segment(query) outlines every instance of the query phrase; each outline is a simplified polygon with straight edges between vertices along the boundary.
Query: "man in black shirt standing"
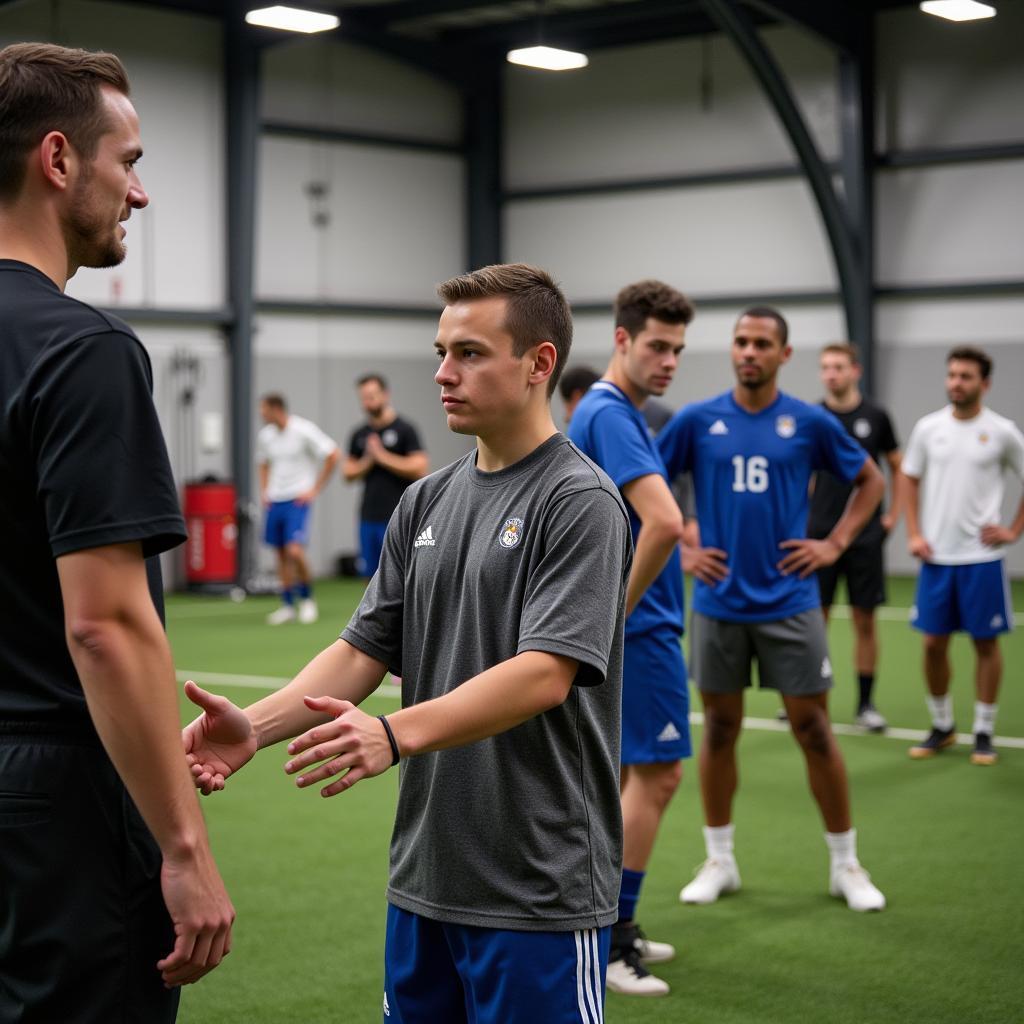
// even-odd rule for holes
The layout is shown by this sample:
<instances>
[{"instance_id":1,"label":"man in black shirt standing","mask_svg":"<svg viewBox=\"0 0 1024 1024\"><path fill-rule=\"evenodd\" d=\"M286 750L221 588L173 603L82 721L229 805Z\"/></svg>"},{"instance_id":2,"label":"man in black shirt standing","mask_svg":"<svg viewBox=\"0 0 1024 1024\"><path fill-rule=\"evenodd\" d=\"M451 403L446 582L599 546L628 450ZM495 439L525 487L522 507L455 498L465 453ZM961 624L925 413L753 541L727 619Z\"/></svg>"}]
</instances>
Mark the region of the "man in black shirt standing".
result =
<instances>
[{"instance_id":1,"label":"man in black shirt standing","mask_svg":"<svg viewBox=\"0 0 1024 1024\"><path fill-rule=\"evenodd\" d=\"M883 454L890 469L892 496L888 513L880 506L846 552L832 565L818 571L823 613L827 620L839 578L845 576L855 635L855 662L859 691L855 723L872 732L883 732L888 724L872 703L878 652L874 610L886 601L883 544L899 518L902 502L900 475L901 454L888 413L862 396L859 387L861 368L856 346L842 342L825 345L820 356L821 380L827 392L822 404L840 420L846 429L880 466ZM824 470L816 475L809 515L807 536L817 539L827 537L843 513L852 489Z\"/></svg>"},{"instance_id":2,"label":"man in black shirt standing","mask_svg":"<svg viewBox=\"0 0 1024 1024\"><path fill-rule=\"evenodd\" d=\"M360 511L360 541L361 575L369 580L377 570L387 525L403 493L410 483L426 475L429 470L428 458L413 424L399 417L392 405L387 383L381 375L372 372L359 378L357 384L360 401L368 422L353 432L350 438L348 455L341 468L346 482L365 481Z\"/></svg>"},{"instance_id":3,"label":"man in black shirt standing","mask_svg":"<svg viewBox=\"0 0 1024 1024\"><path fill-rule=\"evenodd\" d=\"M179 985L196 981L229 952L234 911L218 874L181 746L174 668L161 621L162 599L156 554L183 542L186 530L151 394L152 374L147 354L127 324L62 294L78 267L114 267L125 256L123 222L149 201L134 168L142 147L124 68L116 56L43 44L18 44L0 50L0 478L4 481L0 515L0 670L0 1021L173 1022Z\"/></svg>"}]
</instances>

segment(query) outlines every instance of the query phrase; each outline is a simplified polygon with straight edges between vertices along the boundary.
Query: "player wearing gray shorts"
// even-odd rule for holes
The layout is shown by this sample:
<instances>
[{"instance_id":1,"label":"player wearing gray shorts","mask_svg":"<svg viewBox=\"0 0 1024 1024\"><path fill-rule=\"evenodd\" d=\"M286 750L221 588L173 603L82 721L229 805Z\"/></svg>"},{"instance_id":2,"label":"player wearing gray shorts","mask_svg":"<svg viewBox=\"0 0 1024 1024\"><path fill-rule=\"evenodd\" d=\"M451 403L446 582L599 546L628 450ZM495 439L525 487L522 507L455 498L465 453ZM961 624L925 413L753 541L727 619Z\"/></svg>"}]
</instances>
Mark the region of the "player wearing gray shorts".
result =
<instances>
[{"instance_id":1,"label":"player wearing gray shorts","mask_svg":"<svg viewBox=\"0 0 1024 1024\"><path fill-rule=\"evenodd\" d=\"M778 690L783 695L801 697L819 694L833 686L833 678L823 618L819 610L814 609L769 622L740 622L718 619L696 612L692 615L690 658L691 673L698 682L702 693L737 693L751 685L751 662L756 659L760 687Z\"/></svg>"},{"instance_id":2,"label":"player wearing gray shorts","mask_svg":"<svg viewBox=\"0 0 1024 1024\"><path fill-rule=\"evenodd\" d=\"M844 761L831 731L826 698L833 681L815 571L836 561L876 508L885 484L875 463L830 413L780 392L776 373L791 355L784 318L769 307L754 307L739 318L733 333L732 358L737 384L732 391L682 409L656 439L669 475L693 473L701 541L683 560L696 578L690 644L690 672L701 692L706 717L699 762L708 858L679 896L685 903L710 903L741 885L733 850L732 802L737 788L736 749L743 716L743 691L751 682L752 662L757 662L761 686L780 690L793 734L805 757L810 786L824 821L830 857L830 892L858 911L881 910L886 902L858 861ZM854 487L847 508L826 539L808 539L806 535L809 478L823 468Z\"/></svg>"}]
</instances>

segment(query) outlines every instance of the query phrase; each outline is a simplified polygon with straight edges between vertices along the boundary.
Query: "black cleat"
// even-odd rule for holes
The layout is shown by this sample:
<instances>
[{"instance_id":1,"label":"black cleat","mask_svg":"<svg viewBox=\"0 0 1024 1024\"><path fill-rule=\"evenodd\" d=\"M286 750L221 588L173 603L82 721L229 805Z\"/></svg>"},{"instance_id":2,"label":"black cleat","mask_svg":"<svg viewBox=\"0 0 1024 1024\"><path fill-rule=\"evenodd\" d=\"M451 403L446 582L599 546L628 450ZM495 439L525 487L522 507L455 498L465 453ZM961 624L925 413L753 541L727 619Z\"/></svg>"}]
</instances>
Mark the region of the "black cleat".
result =
<instances>
[{"instance_id":1,"label":"black cleat","mask_svg":"<svg viewBox=\"0 0 1024 1024\"><path fill-rule=\"evenodd\" d=\"M975 765L990 766L996 763L998 756L992 745L990 734L978 732L975 736L974 746L970 758L971 763Z\"/></svg>"},{"instance_id":2,"label":"black cleat","mask_svg":"<svg viewBox=\"0 0 1024 1024\"><path fill-rule=\"evenodd\" d=\"M943 749L952 745L956 742L956 731L955 725L948 730L941 730L933 727L927 737L919 744L909 748L908 755L914 759L925 759L934 757Z\"/></svg>"}]
</instances>

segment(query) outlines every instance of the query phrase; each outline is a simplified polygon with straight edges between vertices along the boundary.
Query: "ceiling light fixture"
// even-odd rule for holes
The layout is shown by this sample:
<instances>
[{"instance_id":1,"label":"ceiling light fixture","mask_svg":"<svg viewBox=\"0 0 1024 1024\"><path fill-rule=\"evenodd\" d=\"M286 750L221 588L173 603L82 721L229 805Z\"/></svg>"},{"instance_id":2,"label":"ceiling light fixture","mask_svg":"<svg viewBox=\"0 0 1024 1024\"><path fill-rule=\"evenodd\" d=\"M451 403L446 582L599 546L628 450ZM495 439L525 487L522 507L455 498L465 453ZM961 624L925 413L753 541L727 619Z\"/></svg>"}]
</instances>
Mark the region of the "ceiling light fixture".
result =
<instances>
[{"instance_id":1,"label":"ceiling light fixture","mask_svg":"<svg viewBox=\"0 0 1024 1024\"><path fill-rule=\"evenodd\" d=\"M577 69L586 67L589 62L585 54L542 45L510 50L507 54L507 61L513 64L545 70L552 70L556 71Z\"/></svg>"},{"instance_id":2,"label":"ceiling light fixture","mask_svg":"<svg viewBox=\"0 0 1024 1024\"><path fill-rule=\"evenodd\" d=\"M245 18L247 24L309 34L336 29L341 22L337 16L320 12L280 5L248 11Z\"/></svg>"},{"instance_id":3,"label":"ceiling light fixture","mask_svg":"<svg viewBox=\"0 0 1024 1024\"><path fill-rule=\"evenodd\" d=\"M544 45L544 0L537 0L536 23L536 45L507 51L506 59L509 63L542 70L561 71L585 68L590 62L585 54Z\"/></svg>"},{"instance_id":4,"label":"ceiling light fixture","mask_svg":"<svg viewBox=\"0 0 1024 1024\"><path fill-rule=\"evenodd\" d=\"M956 22L993 18L996 14L995 8L987 4L981 3L976 0L925 0L919 4L920 11Z\"/></svg>"}]
</instances>

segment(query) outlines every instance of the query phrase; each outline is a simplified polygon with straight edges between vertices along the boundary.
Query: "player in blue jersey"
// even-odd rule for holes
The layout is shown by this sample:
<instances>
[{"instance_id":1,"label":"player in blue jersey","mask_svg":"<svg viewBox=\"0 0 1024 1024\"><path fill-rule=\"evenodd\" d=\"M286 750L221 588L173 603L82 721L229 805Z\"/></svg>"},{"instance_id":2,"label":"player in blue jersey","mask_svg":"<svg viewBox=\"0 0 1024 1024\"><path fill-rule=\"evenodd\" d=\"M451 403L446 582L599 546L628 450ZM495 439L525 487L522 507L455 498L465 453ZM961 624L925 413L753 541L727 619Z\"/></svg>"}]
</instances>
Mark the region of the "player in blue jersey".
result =
<instances>
[{"instance_id":1,"label":"player in blue jersey","mask_svg":"<svg viewBox=\"0 0 1024 1024\"><path fill-rule=\"evenodd\" d=\"M881 499L885 482L875 463L830 413L779 392L776 374L791 355L785 319L771 307L753 307L740 316L733 333L732 360L737 382L732 391L682 409L662 432L657 442L670 475L687 470L694 476L701 546L691 561L696 578L689 664L702 696L706 718L699 763L708 858L679 896L686 903L712 903L723 893L739 889L740 879L733 851L732 802L737 787L736 746L742 724L744 688L751 684L751 661L757 660L760 685L780 691L793 733L805 756L810 786L824 820L831 859L830 894L844 897L852 910L882 910L886 901L859 863L851 820L846 769L830 727L826 698L833 681L815 571L836 561L868 520ZM806 539L809 479L821 468L854 485L850 500L830 534L822 539Z\"/></svg>"},{"instance_id":2,"label":"player in blue jersey","mask_svg":"<svg viewBox=\"0 0 1024 1024\"><path fill-rule=\"evenodd\" d=\"M667 994L668 984L652 975L643 964L670 960L676 951L668 944L649 941L635 924L635 910L659 823L681 779L681 759L690 756L687 679L680 644L683 627L682 573L678 547L684 524L660 456L650 436L641 408L649 396L663 394L673 378L684 343L685 328L695 315L692 304L680 293L662 282L647 280L622 288L615 301L614 353L603 378L590 385L573 412L568 436L610 476L626 501L636 551L628 586L624 652L621 793L624 833L624 852L618 923L613 927L607 984L613 992L646 996Z\"/></svg>"}]
</instances>

